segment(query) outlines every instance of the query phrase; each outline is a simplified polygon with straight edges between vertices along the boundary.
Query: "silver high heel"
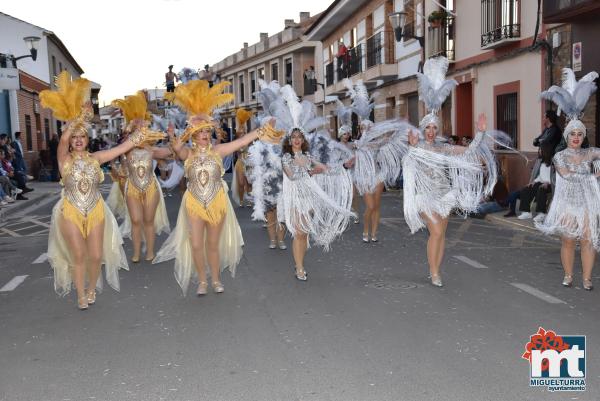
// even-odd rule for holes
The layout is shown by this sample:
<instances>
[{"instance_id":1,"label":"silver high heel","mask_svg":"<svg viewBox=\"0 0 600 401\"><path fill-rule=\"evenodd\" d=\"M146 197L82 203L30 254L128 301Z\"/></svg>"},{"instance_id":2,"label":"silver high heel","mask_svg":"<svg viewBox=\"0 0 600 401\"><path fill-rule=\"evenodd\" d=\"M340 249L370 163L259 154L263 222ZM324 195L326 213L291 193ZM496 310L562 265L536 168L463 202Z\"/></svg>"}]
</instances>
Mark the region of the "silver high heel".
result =
<instances>
[{"instance_id":1,"label":"silver high heel","mask_svg":"<svg viewBox=\"0 0 600 401\"><path fill-rule=\"evenodd\" d=\"M369 243L369 235L364 233L363 233L362 237L362 241L366 243Z\"/></svg>"},{"instance_id":2,"label":"silver high heel","mask_svg":"<svg viewBox=\"0 0 600 401\"><path fill-rule=\"evenodd\" d=\"M195 293L199 296L202 296L207 294L208 283L206 282L200 282L197 289L197 293Z\"/></svg>"},{"instance_id":3,"label":"silver high heel","mask_svg":"<svg viewBox=\"0 0 600 401\"><path fill-rule=\"evenodd\" d=\"M269 249L276 249L277 247L276 240L270 240Z\"/></svg>"},{"instance_id":4,"label":"silver high heel","mask_svg":"<svg viewBox=\"0 0 600 401\"><path fill-rule=\"evenodd\" d=\"M220 282L213 282L212 285L214 293L223 293L224 291L224 287L222 283Z\"/></svg>"},{"instance_id":5,"label":"silver high heel","mask_svg":"<svg viewBox=\"0 0 600 401\"><path fill-rule=\"evenodd\" d=\"M582 285L584 289L584 290L589 291L593 290L593 286L592 281L591 279L583 279L583 281Z\"/></svg>"},{"instance_id":6,"label":"silver high heel","mask_svg":"<svg viewBox=\"0 0 600 401\"><path fill-rule=\"evenodd\" d=\"M573 279L571 275L565 275L563 279L562 284L565 287L571 287Z\"/></svg>"},{"instance_id":7,"label":"silver high heel","mask_svg":"<svg viewBox=\"0 0 600 401\"><path fill-rule=\"evenodd\" d=\"M282 250L286 250L287 248L287 247L284 241L279 241L278 244L279 249Z\"/></svg>"},{"instance_id":8,"label":"silver high heel","mask_svg":"<svg viewBox=\"0 0 600 401\"><path fill-rule=\"evenodd\" d=\"M301 270L295 269L295 276L298 280L303 281L307 281L307 272L306 272L303 267Z\"/></svg>"},{"instance_id":9,"label":"silver high heel","mask_svg":"<svg viewBox=\"0 0 600 401\"><path fill-rule=\"evenodd\" d=\"M431 284L437 287L443 287L443 284L440 275L431 275Z\"/></svg>"}]
</instances>

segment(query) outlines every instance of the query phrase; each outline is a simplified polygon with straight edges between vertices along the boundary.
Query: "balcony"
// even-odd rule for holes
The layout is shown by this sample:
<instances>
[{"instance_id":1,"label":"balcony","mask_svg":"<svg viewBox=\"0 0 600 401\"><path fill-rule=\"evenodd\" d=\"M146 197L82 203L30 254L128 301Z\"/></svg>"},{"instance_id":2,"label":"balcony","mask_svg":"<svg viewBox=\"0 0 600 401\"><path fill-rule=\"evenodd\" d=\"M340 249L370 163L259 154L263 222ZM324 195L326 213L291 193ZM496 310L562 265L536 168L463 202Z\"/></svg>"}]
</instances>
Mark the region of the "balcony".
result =
<instances>
[{"instance_id":1,"label":"balcony","mask_svg":"<svg viewBox=\"0 0 600 401\"><path fill-rule=\"evenodd\" d=\"M337 82L341 81L345 78L348 78L359 73L363 71L363 55L362 46L360 44L348 50L345 56L337 57Z\"/></svg>"},{"instance_id":2,"label":"balcony","mask_svg":"<svg viewBox=\"0 0 600 401\"><path fill-rule=\"evenodd\" d=\"M365 72L365 80L370 81L387 80L396 78L398 75L398 67L395 58L395 40L393 31L381 31L367 39L367 46L366 63L367 69Z\"/></svg>"},{"instance_id":3,"label":"balcony","mask_svg":"<svg viewBox=\"0 0 600 401\"><path fill-rule=\"evenodd\" d=\"M317 90L317 80L313 78L314 79L308 79L305 77L303 81L304 85L304 90L303 92L304 96L310 95L314 94Z\"/></svg>"},{"instance_id":4,"label":"balcony","mask_svg":"<svg viewBox=\"0 0 600 401\"><path fill-rule=\"evenodd\" d=\"M596 0L545 0L543 3L543 23L560 23L573 21L583 17L587 18L593 15L597 16L600 15L600 3Z\"/></svg>"},{"instance_id":5,"label":"balcony","mask_svg":"<svg viewBox=\"0 0 600 401\"><path fill-rule=\"evenodd\" d=\"M504 45L508 43L520 40L520 0L481 0L481 49L493 49Z\"/></svg>"},{"instance_id":6,"label":"balcony","mask_svg":"<svg viewBox=\"0 0 600 401\"><path fill-rule=\"evenodd\" d=\"M454 26L454 17L447 17L442 22L440 26L430 26L428 29L427 43L428 57L444 56L451 62L455 60L455 54L454 47L455 43Z\"/></svg>"}]
</instances>

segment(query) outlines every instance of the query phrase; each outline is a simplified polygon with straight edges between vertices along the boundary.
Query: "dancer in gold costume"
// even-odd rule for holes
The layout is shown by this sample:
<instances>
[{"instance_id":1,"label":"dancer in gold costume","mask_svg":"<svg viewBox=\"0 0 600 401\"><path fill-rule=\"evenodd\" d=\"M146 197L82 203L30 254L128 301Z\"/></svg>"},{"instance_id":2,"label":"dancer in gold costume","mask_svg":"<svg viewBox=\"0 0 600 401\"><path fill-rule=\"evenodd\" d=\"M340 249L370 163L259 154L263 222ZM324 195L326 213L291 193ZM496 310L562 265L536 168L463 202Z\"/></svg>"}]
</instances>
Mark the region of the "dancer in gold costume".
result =
<instances>
[{"instance_id":1,"label":"dancer in gold costume","mask_svg":"<svg viewBox=\"0 0 600 401\"><path fill-rule=\"evenodd\" d=\"M90 89L90 81L80 78L72 81L68 72L64 71L57 78L57 91L41 91L40 98L43 106L52 109L55 117L66 122L58 147L57 156L64 189L60 200L53 209L48 244L48 259L54 271L54 287L57 294L64 295L70 292L73 281L76 289L79 309L84 310L96 301L96 289L102 290L102 279L99 280L101 265L105 265L106 278L110 286L119 291L118 268L128 269L127 261L122 247L122 239L115 219L109 208L105 205L99 190L99 185L103 180L103 174L100 165L117 157L143 142L145 133L137 130L129 139L120 145L109 150L91 153L87 152L89 122L93 115L89 101Z\"/></svg>"},{"instance_id":2,"label":"dancer in gold costume","mask_svg":"<svg viewBox=\"0 0 600 401\"><path fill-rule=\"evenodd\" d=\"M250 192L250 185L247 177L251 175L246 173L247 168L248 146L245 146L238 151L238 157L234 169L232 184L232 197L240 207L244 207L244 196ZM247 134L246 122L251 118L251 113L244 109L238 109L236 112L236 118L237 122L236 127L236 136L238 139Z\"/></svg>"},{"instance_id":3,"label":"dancer in gold costume","mask_svg":"<svg viewBox=\"0 0 600 401\"><path fill-rule=\"evenodd\" d=\"M151 261L154 257L155 235L165 232L170 232L169 223L161 188L154 172L153 159L164 159L171 156L172 152L169 148L152 146L146 142L128 152L123 158L127 176L125 187L125 197L128 213L121 227L121 233L124 238L131 238L133 243L133 255L130 260L135 263L139 262L141 249L142 239L146 241L146 260ZM124 114L127 126L125 131L127 135L139 129L147 130L148 122L147 104L145 94L139 90L135 95L113 101L113 106L121 108ZM155 136L160 139L160 135Z\"/></svg>"},{"instance_id":4,"label":"dancer in gold costume","mask_svg":"<svg viewBox=\"0 0 600 401\"><path fill-rule=\"evenodd\" d=\"M211 133L215 123L210 116L214 108L228 103L233 100L233 95L221 91L231 83L222 81L209 88L208 81L196 80L177 87L173 97L174 102L189 113L188 127L180 138L170 132L172 146L178 157L185 161L185 172L187 180L187 189L183 197L175 229L160 249L153 263L175 259L175 276L185 295L191 278L197 276L199 283L196 295L203 295L207 293L208 285L205 263L209 263L213 292L221 293L225 290L220 279L220 271L228 267L233 277L242 253L243 241L240 228L227 193L227 184L222 180L223 172L222 158L248 145L257 138L273 139L277 135L271 125L254 131L234 141L211 146ZM190 138L192 142L192 147L183 146Z\"/></svg>"}]
</instances>

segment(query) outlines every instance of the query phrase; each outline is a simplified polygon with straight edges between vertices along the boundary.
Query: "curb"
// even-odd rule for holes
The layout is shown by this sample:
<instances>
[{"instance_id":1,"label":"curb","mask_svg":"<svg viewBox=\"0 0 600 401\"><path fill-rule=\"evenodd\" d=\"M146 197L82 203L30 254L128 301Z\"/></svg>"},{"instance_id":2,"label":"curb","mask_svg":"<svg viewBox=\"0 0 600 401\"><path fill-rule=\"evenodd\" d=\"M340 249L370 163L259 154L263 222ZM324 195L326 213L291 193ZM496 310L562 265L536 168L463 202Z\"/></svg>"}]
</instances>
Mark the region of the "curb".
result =
<instances>
[{"instance_id":1,"label":"curb","mask_svg":"<svg viewBox=\"0 0 600 401\"><path fill-rule=\"evenodd\" d=\"M534 227L526 224L521 223L517 221L513 221L503 217L499 217L489 214L485 216L485 220L489 222L494 224L498 224L511 227L511 228L529 232L541 235L544 235Z\"/></svg>"},{"instance_id":2,"label":"curb","mask_svg":"<svg viewBox=\"0 0 600 401\"><path fill-rule=\"evenodd\" d=\"M56 192L37 193L35 197L30 194L32 193L27 194L31 198L26 201L17 201L9 206L0 209L0 222L4 222L7 217L11 217L21 212L26 209L34 207L42 203L46 200L60 194L60 191L54 191Z\"/></svg>"}]
</instances>

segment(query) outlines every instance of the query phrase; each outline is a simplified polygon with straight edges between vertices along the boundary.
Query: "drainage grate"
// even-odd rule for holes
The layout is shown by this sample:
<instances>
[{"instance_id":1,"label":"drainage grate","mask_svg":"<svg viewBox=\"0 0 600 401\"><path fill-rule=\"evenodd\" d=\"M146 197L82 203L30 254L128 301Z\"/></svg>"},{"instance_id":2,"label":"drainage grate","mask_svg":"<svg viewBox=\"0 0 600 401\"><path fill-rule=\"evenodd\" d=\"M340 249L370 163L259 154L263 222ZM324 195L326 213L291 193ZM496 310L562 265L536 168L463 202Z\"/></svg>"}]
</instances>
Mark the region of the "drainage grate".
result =
<instances>
[{"instance_id":1,"label":"drainage grate","mask_svg":"<svg viewBox=\"0 0 600 401\"><path fill-rule=\"evenodd\" d=\"M398 290L413 289L418 288L423 286L417 283L402 281L377 281L375 282L368 282L364 287L371 288L381 290Z\"/></svg>"}]
</instances>

